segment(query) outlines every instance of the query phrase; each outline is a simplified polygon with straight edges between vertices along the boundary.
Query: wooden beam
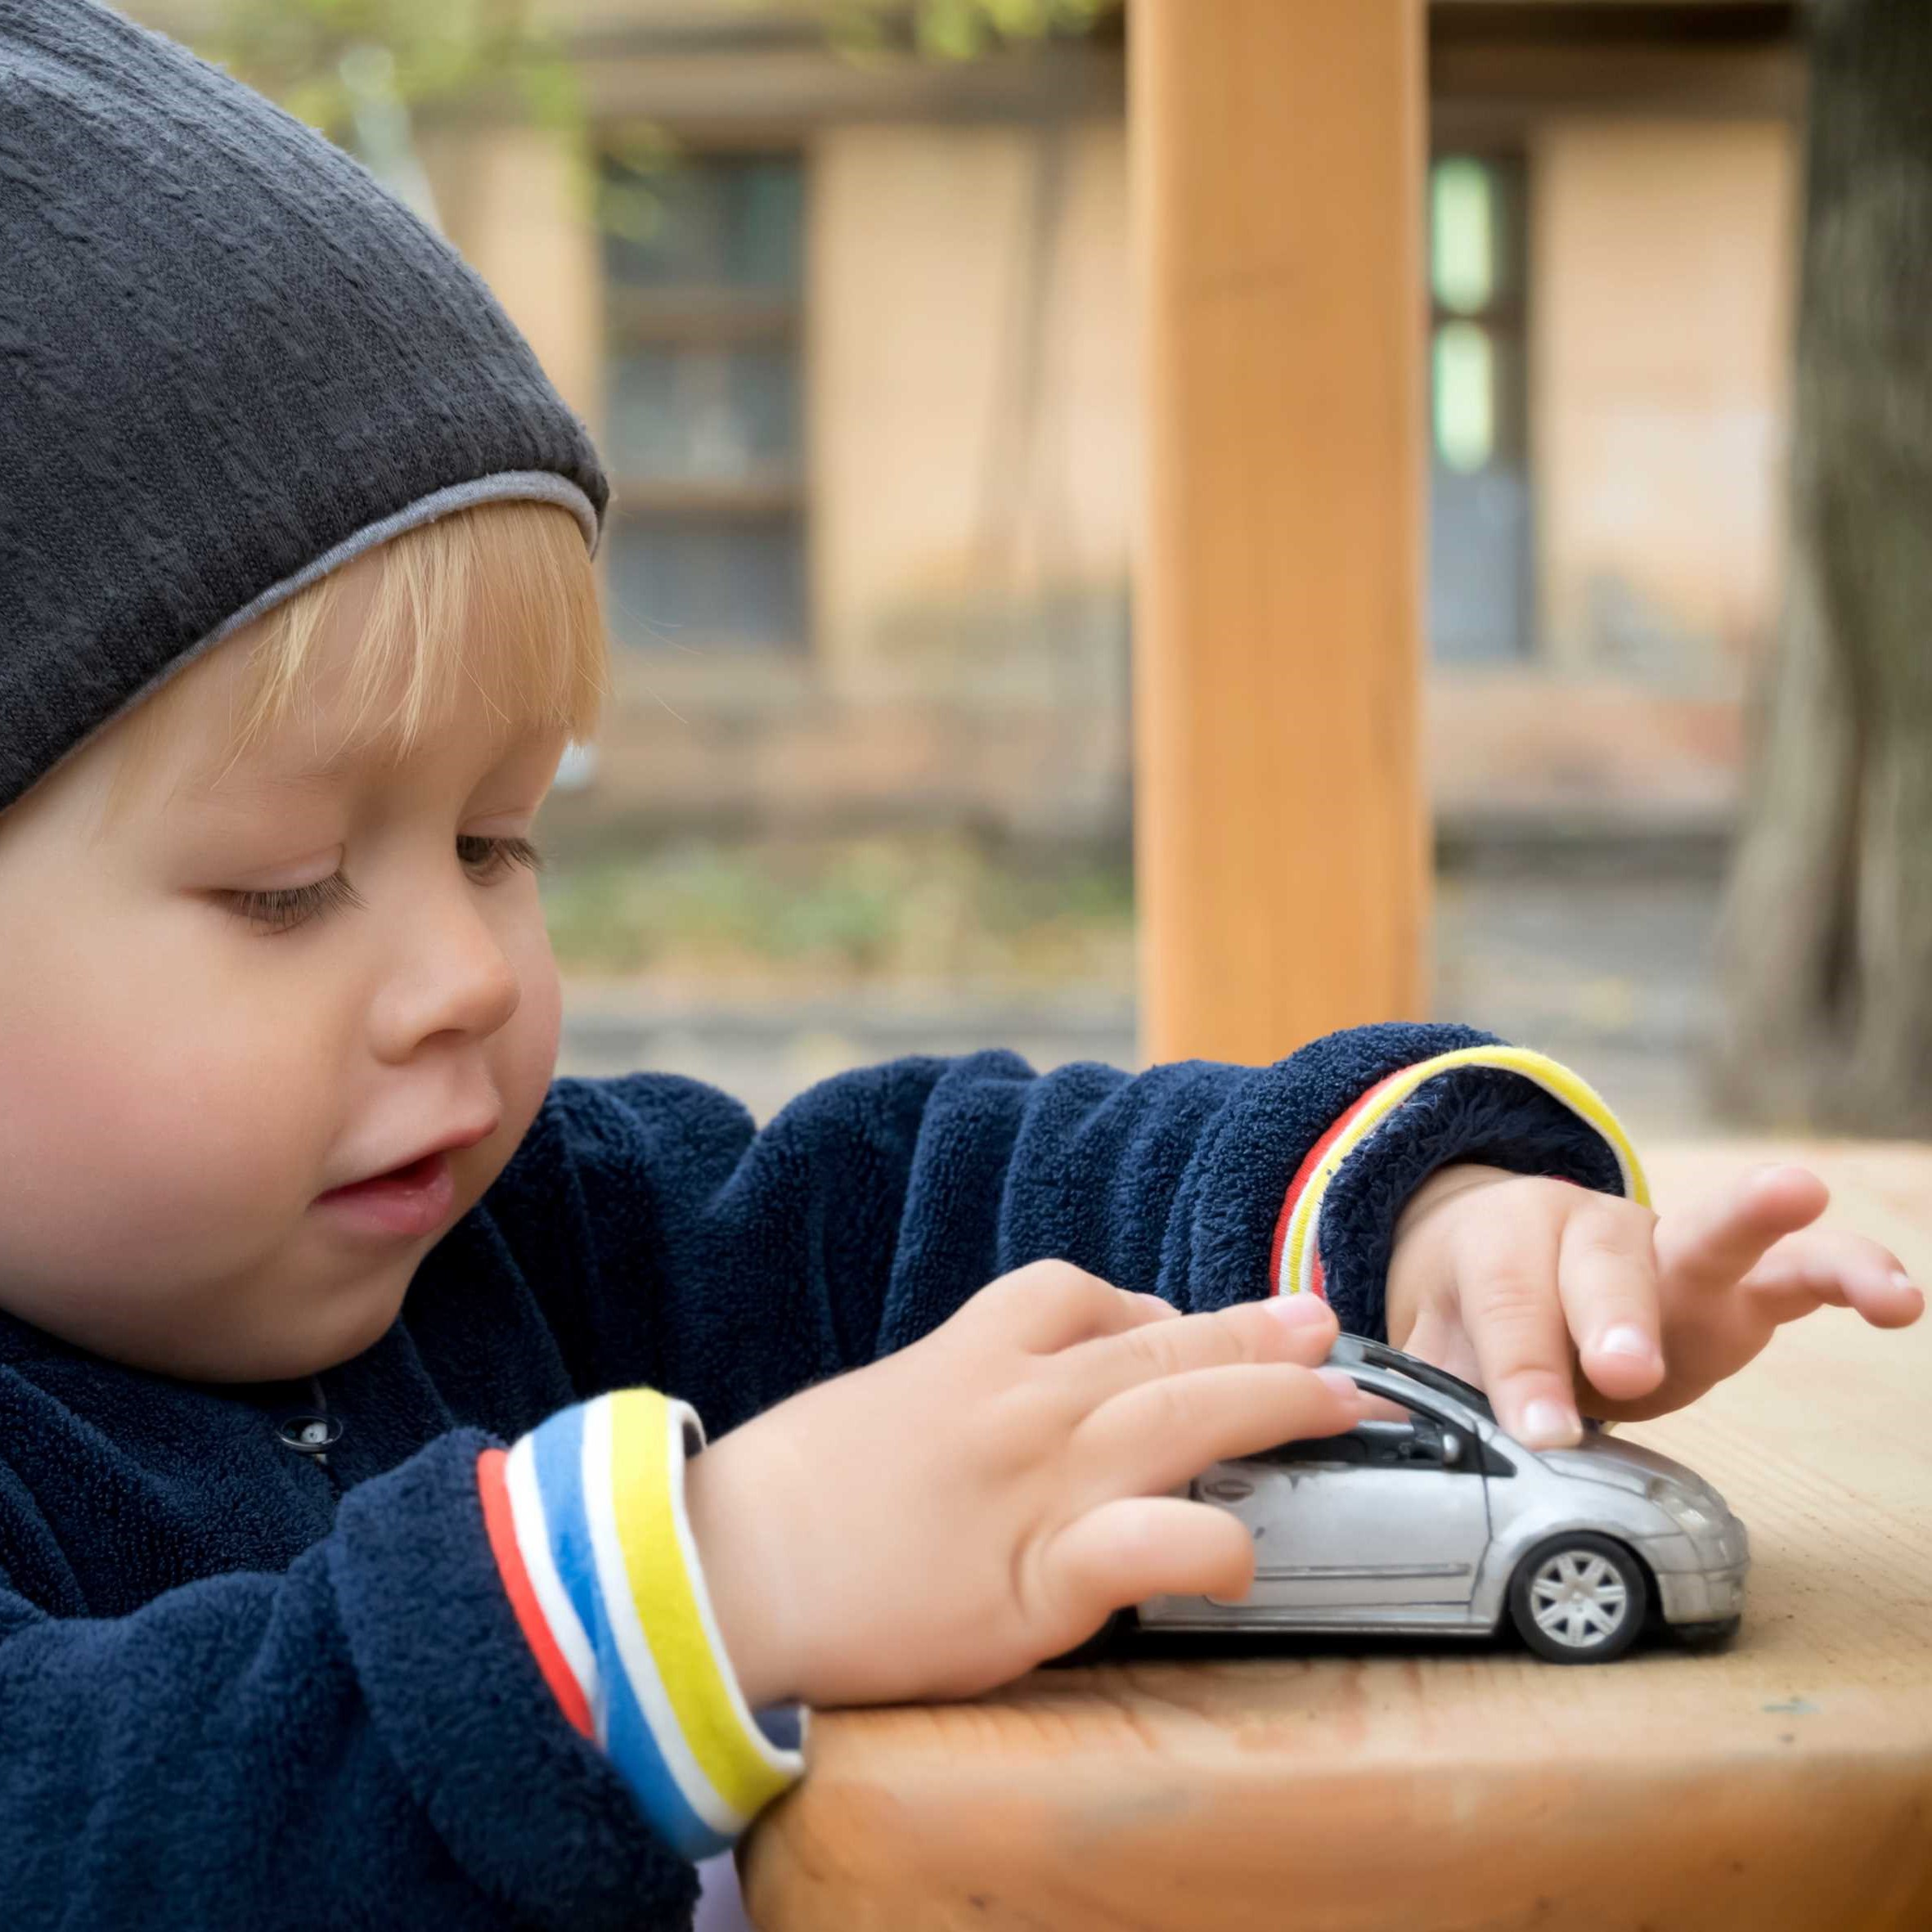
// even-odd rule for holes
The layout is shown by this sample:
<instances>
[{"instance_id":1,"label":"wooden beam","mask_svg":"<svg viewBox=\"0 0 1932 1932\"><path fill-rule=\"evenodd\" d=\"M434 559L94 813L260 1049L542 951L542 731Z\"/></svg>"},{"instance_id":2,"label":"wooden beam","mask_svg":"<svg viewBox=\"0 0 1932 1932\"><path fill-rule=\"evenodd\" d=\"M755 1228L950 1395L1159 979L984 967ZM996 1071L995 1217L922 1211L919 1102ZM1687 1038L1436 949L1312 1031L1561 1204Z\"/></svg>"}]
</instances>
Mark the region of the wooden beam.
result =
<instances>
[{"instance_id":1,"label":"wooden beam","mask_svg":"<svg viewBox=\"0 0 1932 1932\"><path fill-rule=\"evenodd\" d=\"M1149 483L1136 582L1136 822L1144 1049L1153 1059L1196 1055L1263 1063L1334 1027L1425 1013L1428 839L1418 720L1423 445L1421 205L1425 125L1423 20L1418 0L1135 0L1130 16L1130 117L1145 342Z\"/></svg>"}]
</instances>

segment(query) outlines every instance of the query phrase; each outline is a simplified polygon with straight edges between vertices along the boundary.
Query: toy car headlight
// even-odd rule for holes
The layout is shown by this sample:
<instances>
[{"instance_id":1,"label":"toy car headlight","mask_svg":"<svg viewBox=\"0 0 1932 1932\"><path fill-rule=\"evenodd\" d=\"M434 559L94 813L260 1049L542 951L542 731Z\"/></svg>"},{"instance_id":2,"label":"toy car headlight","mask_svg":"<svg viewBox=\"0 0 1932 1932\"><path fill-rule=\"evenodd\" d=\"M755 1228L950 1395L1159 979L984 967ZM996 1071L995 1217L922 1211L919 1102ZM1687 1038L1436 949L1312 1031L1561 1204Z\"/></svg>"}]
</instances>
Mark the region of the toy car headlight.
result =
<instances>
[{"instance_id":1,"label":"toy car headlight","mask_svg":"<svg viewBox=\"0 0 1932 1932\"><path fill-rule=\"evenodd\" d=\"M1710 1532L1718 1527L1715 1519L1676 1485L1658 1479L1649 1485L1648 1498L1671 1519L1679 1529L1691 1534Z\"/></svg>"}]
</instances>

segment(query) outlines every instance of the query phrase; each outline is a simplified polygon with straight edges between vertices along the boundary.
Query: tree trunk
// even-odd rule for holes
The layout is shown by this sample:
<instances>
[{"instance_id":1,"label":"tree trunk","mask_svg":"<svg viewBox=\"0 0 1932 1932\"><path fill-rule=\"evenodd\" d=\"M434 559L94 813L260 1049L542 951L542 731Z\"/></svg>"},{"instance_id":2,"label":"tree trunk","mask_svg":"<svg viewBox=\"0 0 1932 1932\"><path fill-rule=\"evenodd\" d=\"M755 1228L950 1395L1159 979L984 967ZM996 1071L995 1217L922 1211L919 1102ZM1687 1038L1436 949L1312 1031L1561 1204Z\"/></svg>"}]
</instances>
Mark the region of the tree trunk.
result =
<instances>
[{"instance_id":1,"label":"tree trunk","mask_svg":"<svg viewBox=\"0 0 1932 1932\"><path fill-rule=\"evenodd\" d=\"M1919 1135L1932 1133L1932 5L1926 0L1815 0L1808 9L1811 84L1797 339L1789 577L1781 638L1756 720L1750 797L1719 926L1723 1011L1713 1060L1714 1099L1727 1114L1765 1126Z\"/></svg>"}]
</instances>

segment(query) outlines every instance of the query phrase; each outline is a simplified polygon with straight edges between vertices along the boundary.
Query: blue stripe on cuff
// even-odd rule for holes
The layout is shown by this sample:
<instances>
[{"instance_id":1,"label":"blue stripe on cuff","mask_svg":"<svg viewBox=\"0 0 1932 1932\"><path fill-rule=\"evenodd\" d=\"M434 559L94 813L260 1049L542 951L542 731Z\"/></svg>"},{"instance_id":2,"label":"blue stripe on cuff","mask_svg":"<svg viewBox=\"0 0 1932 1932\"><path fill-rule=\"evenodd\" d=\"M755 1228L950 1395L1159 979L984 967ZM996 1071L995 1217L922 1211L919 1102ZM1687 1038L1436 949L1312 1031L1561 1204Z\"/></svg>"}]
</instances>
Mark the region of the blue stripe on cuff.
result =
<instances>
[{"instance_id":1,"label":"blue stripe on cuff","mask_svg":"<svg viewBox=\"0 0 1932 1932\"><path fill-rule=\"evenodd\" d=\"M636 1699L616 1644L598 1580L582 1489L583 1409L575 1404L546 1420L532 1435L532 1450L552 1556L560 1582L575 1608L596 1656L604 1710L593 1713L604 1752L631 1790L654 1829L685 1857L696 1861L729 1849L734 1840L715 1831L690 1808L668 1768L648 1718Z\"/></svg>"}]
</instances>

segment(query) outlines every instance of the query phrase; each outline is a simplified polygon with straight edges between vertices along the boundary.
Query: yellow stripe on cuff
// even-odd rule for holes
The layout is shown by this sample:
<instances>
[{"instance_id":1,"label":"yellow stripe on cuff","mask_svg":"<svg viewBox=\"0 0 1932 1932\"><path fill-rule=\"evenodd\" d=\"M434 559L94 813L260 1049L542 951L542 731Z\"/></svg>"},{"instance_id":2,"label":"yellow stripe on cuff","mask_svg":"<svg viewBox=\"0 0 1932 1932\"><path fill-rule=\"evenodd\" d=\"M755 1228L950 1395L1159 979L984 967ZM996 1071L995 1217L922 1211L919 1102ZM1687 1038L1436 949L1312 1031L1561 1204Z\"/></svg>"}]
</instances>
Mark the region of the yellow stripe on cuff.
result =
<instances>
[{"instance_id":1,"label":"yellow stripe on cuff","mask_svg":"<svg viewBox=\"0 0 1932 1932\"><path fill-rule=\"evenodd\" d=\"M1428 1081L1466 1067L1505 1070L1526 1077L1570 1108L1603 1136L1616 1157L1626 1197L1647 1206L1651 1196L1635 1150L1607 1103L1579 1076L1552 1058L1528 1049L1500 1046L1461 1049L1410 1066L1375 1088L1332 1145L1292 1211L1283 1252L1282 1286L1292 1293L1305 1287L1314 1250L1313 1237L1328 1184L1351 1153Z\"/></svg>"},{"instance_id":2,"label":"yellow stripe on cuff","mask_svg":"<svg viewBox=\"0 0 1932 1932\"><path fill-rule=\"evenodd\" d=\"M795 1780L800 1760L771 1744L753 1719L719 1643L683 1516L683 1433L688 1409L649 1389L631 1389L609 1395L613 1511L632 1599L674 1714L694 1758L724 1803L749 1819Z\"/></svg>"}]
</instances>

